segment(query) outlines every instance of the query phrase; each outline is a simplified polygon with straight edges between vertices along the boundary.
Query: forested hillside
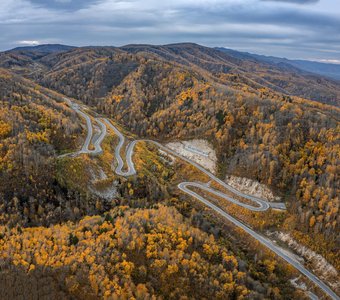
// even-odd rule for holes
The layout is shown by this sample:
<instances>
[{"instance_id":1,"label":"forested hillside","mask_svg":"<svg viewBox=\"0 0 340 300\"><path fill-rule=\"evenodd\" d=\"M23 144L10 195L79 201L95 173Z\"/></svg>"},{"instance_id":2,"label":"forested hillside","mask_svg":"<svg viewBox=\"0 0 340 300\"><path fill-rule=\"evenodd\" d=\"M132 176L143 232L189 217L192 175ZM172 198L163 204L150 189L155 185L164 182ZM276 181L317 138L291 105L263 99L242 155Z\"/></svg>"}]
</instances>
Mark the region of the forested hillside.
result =
<instances>
[{"instance_id":1,"label":"forested hillside","mask_svg":"<svg viewBox=\"0 0 340 300\"><path fill-rule=\"evenodd\" d=\"M228 173L247 176L272 186L286 195L286 200L291 204L291 211L296 213L299 229L302 224L306 231L321 232L331 236L339 229L338 198L339 179L337 174L338 162L340 129L338 120L339 110L319 104L297 99L287 99L264 90L256 94L249 92L237 92L230 90L223 91L189 73L178 71L176 75L160 71L154 64L150 63L127 77L122 84L115 89L103 105L98 104L103 110L140 135L152 136L154 138L181 139L199 136L207 138L215 145L218 152L221 176ZM165 85L159 86L160 81Z\"/></svg>"},{"instance_id":2,"label":"forested hillside","mask_svg":"<svg viewBox=\"0 0 340 300\"><path fill-rule=\"evenodd\" d=\"M54 158L63 151L77 147L81 137L82 130L76 120L76 115L62 102L62 96L29 81L12 74L0 68L0 201L1 223L42 224L42 218L46 219L47 211L52 212L61 200L57 198L62 195L55 182ZM55 218L52 213L47 218Z\"/></svg>"},{"instance_id":3,"label":"forested hillside","mask_svg":"<svg viewBox=\"0 0 340 300\"><path fill-rule=\"evenodd\" d=\"M286 298L304 298L304 293L294 289L287 280L296 274L264 249L259 253L255 246L249 247L247 236L241 241L232 242L231 228L221 231L223 225L198 212L188 203L184 203L175 198L166 199L168 186L174 173L169 164L144 147L137 151L147 151L147 156L138 157L136 161L140 173L137 177L126 180L113 177L118 192L107 201L94 194L90 195L91 173L111 162L113 138L109 137L105 140L103 157L57 157L62 153L79 147L78 138L83 139L76 115L64 104L62 96L2 69L0 82L1 88L1 184L0 255L2 259L0 266L0 298L7 299L29 298L72 299L129 298L144 299L189 297L193 299L211 298L222 299L226 297L241 299ZM102 180L97 188L110 178ZM100 213L101 215L82 217ZM182 212L173 207L178 206ZM169 183L162 182L167 178Z\"/></svg>"},{"instance_id":4,"label":"forested hillside","mask_svg":"<svg viewBox=\"0 0 340 300\"><path fill-rule=\"evenodd\" d=\"M218 82L224 85L239 87L245 85L257 90L264 87L288 95L294 95L328 104L339 105L340 101L340 90L338 82L315 74L310 74L288 64L275 64L268 62L254 59L235 51L231 53L188 43L161 46L143 45L130 45L122 47L89 47L73 49L67 46L58 51L47 51L42 45L38 48L32 47L26 50L22 49L15 49L11 51L0 53L0 67L8 68L54 87L60 83L59 88L65 89L75 97L97 97L103 95L119 82L124 77L136 67L136 63L143 64L143 60L153 59L185 67L200 72L210 81ZM76 81L71 83L67 80L71 77ZM52 81L58 75L58 82Z\"/></svg>"},{"instance_id":5,"label":"forested hillside","mask_svg":"<svg viewBox=\"0 0 340 300\"><path fill-rule=\"evenodd\" d=\"M287 204L287 212L270 211L261 215L231 205L224 207L230 213L259 231L274 230L289 232L300 242L322 254L339 270L339 209L340 133L339 84L319 76L309 76L290 68L272 68L265 64L233 57L216 50L191 44L177 44L165 46L131 45L119 48L109 47L89 47L46 52L21 49L0 54L0 75L0 253L6 260L0 267L0 281L10 288L4 291L5 298L18 297L23 293L12 284L14 276L19 286L38 285L41 277L56 298L81 298L86 294L92 299L108 296L143 299L155 296L176 299L181 297L225 299L226 294L232 299L302 299L303 295L293 289L288 280L294 273L271 255L246 238L237 242L231 229L204 210L197 201L190 201L178 192L177 184L185 180L200 181L204 176L179 160L171 162L157 150L146 144L136 146L135 162L138 173L128 178L116 175L112 169L118 137L109 131L103 142L103 152L99 157L86 154L59 156L80 149L85 138L84 121L65 103L64 94L87 105L92 118L105 116L120 125L128 137L150 138L163 142L199 138L208 140L215 148L218 160L218 175L222 180L228 175L247 177L269 186ZM44 289L32 289L28 293L43 298ZM98 121L92 129L98 137ZM61 288L61 292L55 286L55 281Z\"/></svg>"},{"instance_id":6,"label":"forested hillside","mask_svg":"<svg viewBox=\"0 0 340 300\"><path fill-rule=\"evenodd\" d=\"M245 261L237 257L225 246L221 246L221 241L192 226L189 221L174 209L162 205L151 209L132 209L120 206L102 216L85 217L78 223L68 223L47 228L9 229L0 226L0 254L3 259L0 275L0 284L8 287L0 290L0 297L10 299L22 296L36 298L47 296L51 299L130 299L178 299L182 297L193 299L286 299L290 297L304 299L303 294L285 286L285 272L275 260L260 257L256 264L247 265ZM43 285L38 288L31 288L39 284Z\"/></svg>"},{"instance_id":7,"label":"forested hillside","mask_svg":"<svg viewBox=\"0 0 340 300\"><path fill-rule=\"evenodd\" d=\"M271 186L289 202L292 215L291 226L310 233L321 233L333 240L339 227L339 180L338 176L339 138L339 109L294 97L288 96L270 82L274 82L275 74L281 74L292 88L291 93L297 88L304 96L301 80L307 80L300 73L292 73L295 78L285 76L292 70L272 70L269 81L259 80L259 69L264 70L265 66L230 57L216 50L190 44L159 46L128 46L120 48L81 48L68 52L50 54L41 59L50 70L44 73L38 72L30 75L45 86L82 100L117 120L139 135L163 139L177 139L204 136L214 144L218 152L220 175L235 174L250 177ZM339 86L324 79L315 84L316 76L305 81L308 93L312 92L321 103L327 98L329 103L338 103ZM326 89L327 93L322 92L319 88Z\"/></svg>"}]
</instances>

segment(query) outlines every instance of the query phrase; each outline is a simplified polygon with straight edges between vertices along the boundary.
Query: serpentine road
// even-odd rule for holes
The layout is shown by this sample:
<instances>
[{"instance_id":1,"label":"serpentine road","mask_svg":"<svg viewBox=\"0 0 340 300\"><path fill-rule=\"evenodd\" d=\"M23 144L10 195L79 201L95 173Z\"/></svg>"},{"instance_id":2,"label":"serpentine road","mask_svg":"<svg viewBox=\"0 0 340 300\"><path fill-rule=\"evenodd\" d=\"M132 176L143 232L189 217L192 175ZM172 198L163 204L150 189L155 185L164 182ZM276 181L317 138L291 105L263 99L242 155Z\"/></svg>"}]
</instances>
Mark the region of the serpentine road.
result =
<instances>
[{"instance_id":1,"label":"serpentine road","mask_svg":"<svg viewBox=\"0 0 340 300\"><path fill-rule=\"evenodd\" d=\"M263 199L245 194L235 189L224 182L198 164L185 157L184 157L155 141L145 139L141 140L136 140L129 143L126 149L126 171L123 170L125 165L120 153L125 143L125 136L107 119L102 117L102 120L95 118L96 122L101 125L101 132L99 138L94 142L95 150L88 150L92 139L93 132L91 118L85 113L80 110L80 106L71 102L70 100L65 99L74 110L86 120L88 132L85 142L81 150L74 154L88 153L89 154L98 154L102 153L101 143L107 133L106 126L112 129L119 139L119 143L115 149L115 157L117 161L117 165L114 170L117 175L128 177L136 174L136 170L132 158L136 143L141 142L147 142L152 143L164 151L185 161L194 166L208 176L214 181L235 194L254 202L255 206L243 203L227 195L220 191L211 188L205 184L197 182L182 182L178 184L178 188L185 193L195 198L219 214L223 217L242 229L262 244L271 250L307 277L311 281L315 284L331 298L335 300L340 300L338 296L323 282L319 278L309 271L298 261L286 254L287 252L262 235L256 232L243 223L239 221L211 202L189 188L192 187L200 189L238 205L253 211L267 211L270 207L275 208L285 209L284 203L271 203Z\"/></svg>"},{"instance_id":2,"label":"serpentine road","mask_svg":"<svg viewBox=\"0 0 340 300\"><path fill-rule=\"evenodd\" d=\"M82 154L98 155L102 153L103 151L101 147L101 145L107 133L107 128L105 124L98 118L95 118L95 120L100 126L100 135L93 141L92 140L93 138L93 128L91 119L89 115L82 111L80 106L78 104L71 102L68 98L64 98L65 100L71 108L75 111L84 119L85 119L87 128L87 135L84 143L81 150L77 152L68 154L61 155L61 157L70 155L72 156ZM89 149L91 142L94 142L93 143L94 149L93 151Z\"/></svg>"}]
</instances>

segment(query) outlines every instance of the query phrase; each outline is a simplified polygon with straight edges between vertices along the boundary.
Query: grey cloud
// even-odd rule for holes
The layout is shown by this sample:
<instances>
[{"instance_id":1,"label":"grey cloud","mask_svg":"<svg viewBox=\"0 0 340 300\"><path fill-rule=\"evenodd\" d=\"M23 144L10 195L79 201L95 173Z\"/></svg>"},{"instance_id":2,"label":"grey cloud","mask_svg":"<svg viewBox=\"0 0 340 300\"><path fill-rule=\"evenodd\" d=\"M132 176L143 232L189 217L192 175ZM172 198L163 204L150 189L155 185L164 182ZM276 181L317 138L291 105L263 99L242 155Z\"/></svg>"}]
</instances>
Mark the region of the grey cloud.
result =
<instances>
[{"instance_id":1,"label":"grey cloud","mask_svg":"<svg viewBox=\"0 0 340 300\"><path fill-rule=\"evenodd\" d=\"M284 2L288 3L303 4L309 4L319 2L319 0L262 0L260 1L269 2Z\"/></svg>"},{"instance_id":2,"label":"grey cloud","mask_svg":"<svg viewBox=\"0 0 340 300\"><path fill-rule=\"evenodd\" d=\"M75 11L96 3L99 0L30 0L31 3L40 7L65 10L71 11Z\"/></svg>"},{"instance_id":3,"label":"grey cloud","mask_svg":"<svg viewBox=\"0 0 340 300\"><path fill-rule=\"evenodd\" d=\"M162 44L178 42L194 42L210 46L222 46L265 54L295 58L306 58L315 57L321 59L337 59L340 54L340 20L338 0L324 0L314 6L320 6L324 1L338 5L338 9L320 12L312 6L302 6L283 5L267 0L203 0L199 1L189 0L174 0L170 2L154 0L103 0L99 1L91 0L82 1L78 0L30 0L31 8L27 7L24 11L14 7L11 13L0 5L0 30L4 33L0 37L0 49L4 50L16 46L18 41L32 41L65 43L78 46L91 45L120 45L134 43ZM19 1L28 4L28 0L0 0L15 3Z\"/></svg>"}]
</instances>

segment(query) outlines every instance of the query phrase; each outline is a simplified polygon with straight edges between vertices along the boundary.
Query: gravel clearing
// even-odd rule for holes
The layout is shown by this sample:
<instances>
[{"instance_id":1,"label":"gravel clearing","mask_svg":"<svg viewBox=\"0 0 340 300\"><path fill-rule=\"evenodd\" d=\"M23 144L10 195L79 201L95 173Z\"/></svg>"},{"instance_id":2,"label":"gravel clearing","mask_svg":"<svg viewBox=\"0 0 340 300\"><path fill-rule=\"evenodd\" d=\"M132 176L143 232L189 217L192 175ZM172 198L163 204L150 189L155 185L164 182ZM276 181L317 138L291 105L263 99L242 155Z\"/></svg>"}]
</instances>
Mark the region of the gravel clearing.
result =
<instances>
[{"instance_id":1,"label":"gravel clearing","mask_svg":"<svg viewBox=\"0 0 340 300\"><path fill-rule=\"evenodd\" d=\"M216 153L211 144L207 140L199 139L195 139L193 140L177 142L173 142L166 144L167 147L179 154L187 158L188 158L204 167L206 169L215 174L216 172L216 166L217 160Z\"/></svg>"},{"instance_id":2,"label":"gravel clearing","mask_svg":"<svg viewBox=\"0 0 340 300\"><path fill-rule=\"evenodd\" d=\"M274 196L273 192L265 185L258 182L257 181L246 178L233 176L231 175L227 175L229 176L226 176L225 182L236 189L246 194L265 199L269 201L280 201L281 199L280 197Z\"/></svg>"},{"instance_id":3,"label":"gravel clearing","mask_svg":"<svg viewBox=\"0 0 340 300\"><path fill-rule=\"evenodd\" d=\"M329 283L330 286L336 290L340 290L340 282L338 281L339 275L336 269L329 263L327 261L324 257L305 246L299 243L288 233L279 232L275 232L276 237L287 244L287 245L307 261L312 264L314 270L318 270L318 273L321 274L321 278Z\"/></svg>"}]
</instances>

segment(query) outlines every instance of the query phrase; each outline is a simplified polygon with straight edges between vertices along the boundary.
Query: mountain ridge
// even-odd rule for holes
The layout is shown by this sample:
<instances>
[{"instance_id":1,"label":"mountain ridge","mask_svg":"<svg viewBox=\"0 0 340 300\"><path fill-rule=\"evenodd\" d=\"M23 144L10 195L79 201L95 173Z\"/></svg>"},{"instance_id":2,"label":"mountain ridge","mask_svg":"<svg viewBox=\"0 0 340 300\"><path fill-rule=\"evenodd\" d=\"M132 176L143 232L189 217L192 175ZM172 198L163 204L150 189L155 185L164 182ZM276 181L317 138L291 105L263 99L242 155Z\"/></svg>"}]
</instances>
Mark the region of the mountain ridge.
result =
<instances>
[{"instance_id":1,"label":"mountain ridge","mask_svg":"<svg viewBox=\"0 0 340 300\"><path fill-rule=\"evenodd\" d=\"M340 79L340 64L335 64L315 61L311 60L295 59L290 59L273 56L270 56L246 52L237 51L232 49L220 47L215 47L217 50L231 54L242 56L252 59L256 59L260 61L271 63L278 65L282 63L289 65L303 71L327 77L331 79L339 81Z\"/></svg>"},{"instance_id":2,"label":"mountain ridge","mask_svg":"<svg viewBox=\"0 0 340 300\"><path fill-rule=\"evenodd\" d=\"M42 49L31 47L27 50L4 52L0 53L0 66L11 69L20 74L34 79L44 77L64 64L65 70L77 61L86 64L91 59L97 58L106 59L124 53L132 55L142 56L146 59L152 59L161 60L167 63L175 63L180 67L184 67L194 70L211 81L224 85L246 85L256 89L267 88L287 95L298 96L312 100L339 106L340 100L340 87L336 81L316 74L307 72L284 62L276 64L261 60L234 50L222 51L192 43L178 43L165 45L132 44L120 47L100 46L94 46L74 48L67 50L44 53L31 49Z\"/></svg>"},{"instance_id":3,"label":"mountain ridge","mask_svg":"<svg viewBox=\"0 0 340 300\"><path fill-rule=\"evenodd\" d=\"M48 53L58 52L67 51L77 48L76 46L65 45L61 44L40 44L42 45L26 46L22 46L16 47L12 49L4 51L4 52L23 51L36 51Z\"/></svg>"},{"instance_id":4,"label":"mountain ridge","mask_svg":"<svg viewBox=\"0 0 340 300\"><path fill-rule=\"evenodd\" d=\"M263 62L274 63L278 65L281 63L287 64L303 71L324 76L336 80L340 80L340 65L331 63L300 59L291 59L269 55L240 51L223 47L207 47L237 56L251 59L253 58ZM59 52L66 52L78 48L94 48L105 47L126 49L127 48L150 47L170 47L175 46L179 47L188 46L200 46L199 44L191 42L185 42L181 43L173 43L161 45L143 44L127 44L119 47L113 46L85 46L81 47L59 44L43 44L31 46L20 46L2 52L11 52L34 51L45 53L47 54Z\"/></svg>"}]
</instances>

